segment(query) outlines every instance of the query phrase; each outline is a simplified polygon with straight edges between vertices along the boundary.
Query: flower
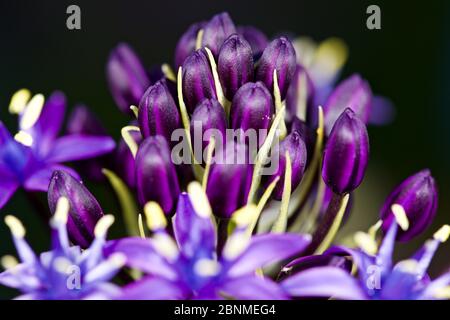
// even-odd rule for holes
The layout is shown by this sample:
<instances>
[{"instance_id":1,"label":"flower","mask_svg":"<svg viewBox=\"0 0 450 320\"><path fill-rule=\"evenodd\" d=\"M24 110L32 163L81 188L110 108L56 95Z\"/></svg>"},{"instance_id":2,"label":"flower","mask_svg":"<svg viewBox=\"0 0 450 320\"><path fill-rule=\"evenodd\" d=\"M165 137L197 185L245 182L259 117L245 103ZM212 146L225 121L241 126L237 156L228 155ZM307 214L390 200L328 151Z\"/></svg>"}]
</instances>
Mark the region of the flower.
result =
<instances>
[{"instance_id":1,"label":"flower","mask_svg":"<svg viewBox=\"0 0 450 320\"><path fill-rule=\"evenodd\" d=\"M178 42L176 46L175 53L175 67L177 68L182 65L185 60L191 53L195 51L196 47L196 44L198 33L204 26L206 22L199 22L191 25L181 37Z\"/></svg>"},{"instance_id":2,"label":"flower","mask_svg":"<svg viewBox=\"0 0 450 320\"><path fill-rule=\"evenodd\" d=\"M393 204L400 204L406 211L410 225L407 231L399 230L397 233L397 240L403 241L407 241L413 238L430 226L436 213L438 201L437 187L430 171L426 169L411 176L396 187L386 200L380 213L380 217L384 222L382 226L384 231L387 232L391 223L395 220L391 208Z\"/></svg>"},{"instance_id":3,"label":"flower","mask_svg":"<svg viewBox=\"0 0 450 320\"><path fill-rule=\"evenodd\" d=\"M57 137L62 125L66 103L64 95L59 92L53 93L45 104L43 95L35 95L29 102L17 103L19 96L29 96L29 91L19 91L12 100L10 110L19 113L19 131L13 138L0 120L0 174L2 178L0 182L0 208L4 206L20 185L29 191L47 191L52 173L56 170L63 170L69 172L72 176L78 177L77 173L68 167L61 164L65 162L88 159L103 155L112 151L115 146L114 140L107 136L95 136L83 134L74 134Z\"/></svg>"},{"instance_id":4,"label":"flower","mask_svg":"<svg viewBox=\"0 0 450 320\"><path fill-rule=\"evenodd\" d=\"M53 300L82 299L107 299L119 294L121 290L115 285L108 282L125 263L125 257L120 254L114 254L105 259L103 252L107 230L114 220L113 216L107 215L100 219L95 228L95 239L89 248L83 251L77 246L70 246L66 226L69 210L69 201L63 197L58 200L56 212L50 223L52 230L52 250L41 254L37 256L25 240L25 229L19 220L11 215L4 218L11 231L21 263L17 264L13 258L9 256L1 260L10 268L0 274L0 284L20 290L22 294L16 299Z\"/></svg>"},{"instance_id":5,"label":"flower","mask_svg":"<svg viewBox=\"0 0 450 320\"><path fill-rule=\"evenodd\" d=\"M267 36L260 30L253 26L239 26L237 29L238 33L250 44L253 55L255 60L258 60L269 42Z\"/></svg>"},{"instance_id":6,"label":"flower","mask_svg":"<svg viewBox=\"0 0 450 320\"><path fill-rule=\"evenodd\" d=\"M236 29L234 24L227 12L222 12L222 13L215 15L204 25L203 30L202 43L202 47L206 47L210 49L214 56L217 57L219 53L221 47L225 40L232 34L236 33Z\"/></svg>"},{"instance_id":7,"label":"flower","mask_svg":"<svg viewBox=\"0 0 450 320\"><path fill-rule=\"evenodd\" d=\"M193 183L188 188L189 194L183 192L179 198L177 210L173 223L175 240L165 230L167 222L160 207L154 203L147 204L145 208L147 223L154 235L149 239L127 238L111 242L105 250L106 254L122 253L127 257L127 266L143 271L147 274L141 279L123 288L122 299L221 299L225 298L248 299L282 299L287 297L274 282L267 277L255 275L255 271L264 266L291 256L302 249L309 242L309 237L295 234L267 234L250 237L246 231L254 207L248 208L242 214L239 225L229 237L222 252L216 252L217 233L211 217L211 209L199 183Z\"/></svg>"}]
</instances>

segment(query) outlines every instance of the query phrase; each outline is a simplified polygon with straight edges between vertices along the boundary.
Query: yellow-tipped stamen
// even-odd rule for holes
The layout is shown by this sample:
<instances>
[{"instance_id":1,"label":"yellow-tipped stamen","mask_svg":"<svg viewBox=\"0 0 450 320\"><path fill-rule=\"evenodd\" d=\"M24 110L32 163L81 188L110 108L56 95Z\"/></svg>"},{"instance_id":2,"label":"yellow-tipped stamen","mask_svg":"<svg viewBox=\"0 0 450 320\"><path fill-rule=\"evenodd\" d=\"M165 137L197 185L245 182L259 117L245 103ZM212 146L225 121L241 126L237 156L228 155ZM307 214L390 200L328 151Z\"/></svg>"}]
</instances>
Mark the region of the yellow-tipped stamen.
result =
<instances>
[{"instance_id":1,"label":"yellow-tipped stamen","mask_svg":"<svg viewBox=\"0 0 450 320\"><path fill-rule=\"evenodd\" d=\"M20 130L22 131L20 131L14 135L14 139L25 146L31 147L33 145L34 141L32 135L27 132Z\"/></svg>"},{"instance_id":2,"label":"yellow-tipped stamen","mask_svg":"<svg viewBox=\"0 0 450 320\"><path fill-rule=\"evenodd\" d=\"M293 45L297 53L297 59L300 64L306 68L310 68L317 50L317 44L314 40L309 37L299 37L294 40Z\"/></svg>"},{"instance_id":3,"label":"yellow-tipped stamen","mask_svg":"<svg viewBox=\"0 0 450 320\"><path fill-rule=\"evenodd\" d=\"M354 236L354 240L358 247L362 249L365 252L370 255L374 255L376 254L378 250L378 246L374 238L369 235L370 234L363 232L360 231L356 232Z\"/></svg>"},{"instance_id":4,"label":"yellow-tipped stamen","mask_svg":"<svg viewBox=\"0 0 450 320\"><path fill-rule=\"evenodd\" d=\"M165 229L167 225L167 221L165 217L164 213L162 209L158 203L153 201L149 201L151 202L146 203L144 207L144 211L148 228L152 231L156 231L158 230Z\"/></svg>"},{"instance_id":5,"label":"yellow-tipped stamen","mask_svg":"<svg viewBox=\"0 0 450 320\"><path fill-rule=\"evenodd\" d=\"M130 109L133 113L136 118L138 118L139 109L138 107L134 105L130 105Z\"/></svg>"},{"instance_id":6,"label":"yellow-tipped stamen","mask_svg":"<svg viewBox=\"0 0 450 320\"><path fill-rule=\"evenodd\" d=\"M336 235L342 222L343 217L348 203L349 198L349 194L346 194L341 201L340 207L335 219L328 233L316 251L315 254L322 254L330 246Z\"/></svg>"},{"instance_id":7,"label":"yellow-tipped stamen","mask_svg":"<svg viewBox=\"0 0 450 320\"><path fill-rule=\"evenodd\" d=\"M393 204L391 207L391 209L393 213L397 223L403 231L404 231L408 230L409 226L409 221L407 217L406 213L404 209L401 205L397 204Z\"/></svg>"},{"instance_id":8,"label":"yellow-tipped stamen","mask_svg":"<svg viewBox=\"0 0 450 320\"><path fill-rule=\"evenodd\" d=\"M254 197L261 181L261 176L260 172L263 166L266 161L273 143L274 139L280 123L284 118L284 105L276 115L268 134L256 157L256 162L254 166L251 185L247 200L247 203L251 203L254 201Z\"/></svg>"},{"instance_id":9,"label":"yellow-tipped stamen","mask_svg":"<svg viewBox=\"0 0 450 320\"><path fill-rule=\"evenodd\" d=\"M239 256L248 246L250 238L248 237L246 233L241 232L239 233L235 233L230 236L227 241L223 250L222 254L224 258L228 260L232 260Z\"/></svg>"},{"instance_id":10,"label":"yellow-tipped stamen","mask_svg":"<svg viewBox=\"0 0 450 320\"><path fill-rule=\"evenodd\" d=\"M13 236L17 238L22 238L25 236L26 232L24 227L20 220L16 218L17 217L11 215L7 215L4 220L6 224L9 228Z\"/></svg>"},{"instance_id":11,"label":"yellow-tipped stamen","mask_svg":"<svg viewBox=\"0 0 450 320\"><path fill-rule=\"evenodd\" d=\"M395 269L398 269L402 271L403 272L415 274L415 272L416 274L418 269L419 263L417 260L412 259L409 259L398 262L395 266Z\"/></svg>"},{"instance_id":12,"label":"yellow-tipped stamen","mask_svg":"<svg viewBox=\"0 0 450 320\"><path fill-rule=\"evenodd\" d=\"M439 288L437 289L434 294L434 298L438 299L445 300L445 299L450 300L450 286L445 286L447 287Z\"/></svg>"},{"instance_id":13,"label":"yellow-tipped stamen","mask_svg":"<svg viewBox=\"0 0 450 320\"><path fill-rule=\"evenodd\" d=\"M139 234L142 239L145 239L146 237L144 229L143 220L142 215L140 214L138 214L138 224Z\"/></svg>"},{"instance_id":14,"label":"yellow-tipped stamen","mask_svg":"<svg viewBox=\"0 0 450 320\"><path fill-rule=\"evenodd\" d=\"M206 163L202 181L202 186L204 191L205 190L206 192L207 183L210 169L211 165L212 157L215 147L215 138L213 137L212 136L208 145Z\"/></svg>"},{"instance_id":15,"label":"yellow-tipped stamen","mask_svg":"<svg viewBox=\"0 0 450 320\"><path fill-rule=\"evenodd\" d=\"M298 93L296 109L296 116L301 120L306 122L307 105L308 91L306 74L303 72L301 72L300 77L298 84Z\"/></svg>"},{"instance_id":16,"label":"yellow-tipped stamen","mask_svg":"<svg viewBox=\"0 0 450 320\"><path fill-rule=\"evenodd\" d=\"M279 113L283 106L281 99L281 96L278 81L277 70L275 69L273 73L273 84L274 88L273 89L274 93L274 97L276 113ZM280 122L279 126L280 132L280 138L282 139L286 136L287 132L286 123L285 125L284 116L283 118Z\"/></svg>"},{"instance_id":17,"label":"yellow-tipped stamen","mask_svg":"<svg viewBox=\"0 0 450 320\"><path fill-rule=\"evenodd\" d=\"M114 216L110 214L108 214L99 219L99 220L96 225L94 230L94 234L96 238L101 238L105 237L108 230L114 222L115 220Z\"/></svg>"},{"instance_id":18,"label":"yellow-tipped stamen","mask_svg":"<svg viewBox=\"0 0 450 320\"><path fill-rule=\"evenodd\" d=\"M244 227L250 227L255 220L257 221L258 217L258 210L256 205L252 204L243 207L237 210L233 213L231 217L231 222L233 222L229 224L228 233L229 235L233 232L235 227L243 228ZM248 228L249 233L248 231L249 236L251 236L251 232Z\"/></svg>"},{"instance_id":19,"label":"yellow-tipped stamen","mask_svg":"<svg viewBox=\"0 0 450 320\"><path fill-rule=\"evenodd\" d=\"M199 182L193 181L188 185L187 189L189 197L195 211L199 216L204 218L208 218L212 216L212 210L208 199L205 192Z\"/></svg>"},{"instance_id":20,"label":"yellow-tipped stamen","mask_svg":"<svg viewBox=\"0 0 450 320\"><path fill-rule=\"evenodd\" d=\"M314 65L321 68L329 74L332 75L342 68L346 61L348 56L348 50L347 46L344 41L338 38L328 38L319 44L314 59Z\"/></svg>"},{"instance_id":21,"label":"yellow-tipped stamen","mask_svg":"<svg viewBox=\"0 0 450 320\"><path fill-rule=\"evenodd\" d=\"M130 150L134 158L135 158L137 153L138 147L138 145L130 133L132 131L140 132L140 131L139 127L135 126L126 126L121 129L121 133L122 137Z\"/></svg>"},{"instance_id":22,"label":"yellow-tipped stamen","mask_svg":"<svg viewBox=\"0 0 450 320\"><path fill-rule=\"evenodd\" d=\"M56 207L55 213L52 219L52 224L55 226L60 225L64 225L67 223L70 206L69 201L66 197L60 197L57 202Z\"/></svg>"},{"instance_id":23,"label":"yellow-tipped stamen","mask_svg":"<svg viewBox=\"0 0 450 320\"><path fill-rule=\"evenodd\" d=\"M33 127L38 120L42 111L44 104L45 100L43 94L37 94L33 96L24 109L20 121L20 128L23 130L27 130Z\"/></svg>"},{"instance_id":24,"label":"yellow-tipped stamen","mask_svg":"<svg viewBox=\"0 0 450 320\"><path fill-rule=\"evenodd\" d=\"M54 268L60 273L65 274L69 274L71 270L71 267L73 264L68 258L61 256L57 257L56 257L53 263Z\"/></svg>"},{"instance_id":25,"label":"yellow-tipped stamen","mask_svg":"<svg viewBox=\"0 0 450 320\"><path fill-rule=\"evenodd\" d=\"M202 44L203 35L204 31L203 29L200 29L197 34L196 41L196 47L195 45L196 50L200 49Z\"/></svg>"},{"instance_id":26,"label":"yellow-tipped stamen","mask_svg":"<svg viewBox=\"0 0 450 320\"><path fill-rule=\"evenodd\" d=\"M271 232L276 233L284 233L287 227L288 211L289 203L291 192L291 188L292 168L290 156L287 151L285 155L286 159L286 166L284 178L284 181L282 197L280 209L278 217L273 226Z\"/></svg>"},{"instance_id":27,"label":"yellow-tipped stamen","mask_svg":"<svg viewBox=\"0 0 450 320\"><path fill-rule=\"evenodd\" d=\"M174 261L178 257L179 251L177 246L173 239L171 237L164 233L156 233L153 237L153 243L155 247L156 250L170 261Z\"/></svg>"},{"instance_id":28,"label":"yellow-tipped stamen","mask_svg":"<svg viewBox=\"0 0 450 320\"><path fill-rule=\"evenodd\" d=\"M22 113L31 97L31 92L27 89L21 89L16 92L13 95L10 102L9 107L9 112L12 114L18 114Z\"/></svg>"},{"instance_id":29,"label":"yellow-tipped stamen","mask_svg":"<svg viewBox=\"0 0 450 320\"><path fill-rule=\"evenodd\" d=\"M376 235L378 231L381 227L383 223L382 220L378 220L374 225L369 228L368 233L374 240L376 239Z\"/></svg>"},{"instance_id":30,"label":"yellow-tipped stamen","mask_svg":"<svg viewBox=\"0 0 450 320\"><path fill-rule=\"evenodd\" d=\"M174 72L169 64L165 63L161 66L161 69L165 77L166 78L171 81L174 82L176 82L176 77Z\"/></svg>"},{"instance_id":31,"label":"yellow-tipped stamen","mask_svg":"<svg viewBox=\"0 0 450 320\"><path fill-rule=\"evenodd\" d=\"M199 275L205 277L210 277L218 274L220 270L220 265L216 260L206 259L200 259L195 263L194 268L194 272Z\"/></svg>"},{"instance_id":32,"label":"yellow-tipped stamen","mask_svg":"<svg viewBox=\"0 0 450 320\"><path fill-rule=\"evenodd\" d=\"M217 99L222 106L225 107L226 105L226 99L224 95L223 91L219 78L217 70L217 66L213 55L209 48L205 47L205 49L207 53L211 68L215 84L216 93Z\"/></svg>"},{"instance_id":33,"label":"yellow-tipped stamen","mask_svg":"<svg viewBox=\"0 0 450 320\"><path fill-rule=\"evenodd\" d=\"M2 266L5 270L11 269L18 265L19 263L17 259L13 256L9 255L6 255L1 258L0 262Z\"/></svg>"},{"instance_id":34,"label":"yellow-tipped stamen","mask_svg":"<svg viewBox=\"0 0 450 320\"><path fill-rule=\"evenodd\" d=\"M123 267L126 263L127 259L125 255L123 253L117 252L108 257L107 261L113 265L114 267L119 268Z\"/></svg>"},{"instance_id":35,"label":"yellow-tipped stamen","mask_svg":"<svg viewBox=\"0 0 450 320\"><path fill-rule=\"evenodd\" d=\"M438 241L442 243L445 243L448 239L450 235L450 225L443 225L438 231L434 233L433 238Z\"/></svg>"}]
</instances>

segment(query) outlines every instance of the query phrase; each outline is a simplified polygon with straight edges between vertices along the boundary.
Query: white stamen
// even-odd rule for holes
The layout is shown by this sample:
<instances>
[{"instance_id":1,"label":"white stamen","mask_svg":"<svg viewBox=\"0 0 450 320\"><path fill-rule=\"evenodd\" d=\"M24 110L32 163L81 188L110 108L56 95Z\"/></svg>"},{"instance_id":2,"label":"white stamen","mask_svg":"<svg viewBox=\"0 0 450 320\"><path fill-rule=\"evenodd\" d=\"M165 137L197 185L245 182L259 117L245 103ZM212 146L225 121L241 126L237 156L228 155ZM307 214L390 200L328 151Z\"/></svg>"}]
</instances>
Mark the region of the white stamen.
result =
<instances>
[{"instance_id":1,"label":"white stamen","mask_svg":"<svg viewBox=\"0 0 450 320\"><path fill-rule=\"evenodd\" d=\"M173 82L176 82L176 77L172 69L169 64L165 63L161 66L161 69L165 77L169 80Z\"/></svg>"},{"instance_id":2,"label":"white stamen","mask_svg":"<svg viewBox=\"0 0 450 320\"><path fill-rule=\"evenodd\" d=\"M56 226L59 225L65 225L67 222L70 205L68 199L65 197L60 197L57 202L56 207L55 213L52 220L52 225Z\"/></svg>"},{"instance_id":3,"label":"white stamen","mask_svg":"<svg viewBox=\"0 0 450 320\"><path fill-rule=\"evenodd\" d=\"M28 103L23 112L20 122L20 128L24 130L26 130L32 128L33 126L38 120L42 111L44 104L45 100L43 95L41 94L36 94Z\"/></svg>"},{"instance_id":4,"label":"white stamen","mask_svg":"<svg viewBox=\"0 0 450 320\"><path fill-rule=\"evenodd\" d=\"M381 227L383 223L382 220L378 220L374 225L369 228L368 233L374 240L378 231Z\"/></svg>"},{"instance_id":5,"label":"white stamen","mask_svg":"<svg viewBox=\"0 0 450 320\"><path fill-rule=\"evenodd\" d=\"M397 204L393 204L391 207L391 209L395 217L396 221L403 231L404 231L408 230L409 226L409 222L405 211L403 207L401 205Z\"/></svg>"},{"instance_id":6,"label":"white stamen","mask_svg":"<svg viewBox=\"0 0 450 320\"><path fill-rule=\"evenodd\" d=\"M167 225L167 221L164 214L163 210L157 202L149 201L151 202L146 203L144 207L144 212L146 217L147 225L150 230L154 231L162 229L165 229Z\"/></svg>"},{"instance_id":7,"label":"white stamen","mask_svg":"<svg viewBox=\"0 0 450 320\"><path fill-rule=\"evenodd\" d=\"M139 111L138 107L134 105L130 105L130 111L131 109L136 118L138 118L138 115Z\"/></svg>"},{"instance_id":8,"label":"white stamen","mask_svg":"<svg viewBox=\"0 0 450 320\"><path fill-rule=\"evenodd\" d=\"M16 92L12 97L9 106L9 112L12 114L20 114L25 108L31 96L30 90L26 89L21 89Z\"/></svg>"},{"instance_id":9,"label":"white stamen","mask_svg":"<svg viewBox=\"0 0 450 320\"><path fill-rule=\"evenodd\" d=\"M15 217L11 215L7 215L5 218L5 222L6 224L9 228L13 236L19 238L23 238L25 235L25 229L23 225L20 220Z\"/></svg>"},{"instance_id":10,"label":"white stamen","mask_svg":"<svg viewBox=\"0 0 450 320\"><path fill-rule=\"evenodd\" d=\"M232 214L232 219L236 224L236 225L240 227L244 227L250 225L251 221L252 223L256 217L259 213L257 209L257 205L251 204L243 207L239 209Z\"/></svg>"},{"instance_id":11,"label":"white stamen","mask_svg":"<svg viewBox=\"0 0 450 320\"><path fill-rule=\"evenodd\" d=\"M250 240L246 233L242 232L240 233L236 233L230 236L227 242L226 243L222 253L224 258L228 260L232 260L239 256L242 252L243 253L248 246Z\"/></svg>"},{"instance_id":12,"label":"white stamen","mask_svg":"<svg viewBox=\"0 0 450 320\"><path fill-rule=\"evenodd\" d=\"M450 225L443 225L433 236L435 240L437 240L442 243L446 242L448 239L450 235Z\"/></svg>"},{"instance_id":13,"label":"white stamen","mask_svg":"<svg viewBox=\"0 0 450 320\"><path fill-rule=\"evenodd\" d=\"M126 256L123 253L117 252L108 257L107 261L111 263L114 267L119 268L123 267L125 264L127 260Z\"/></svg>"},{"instance_id":14,"label":"white stamen","mask_svg":"<svg viewBox=\"0 0 450 320\"><path fill-rule=\"evenodd\" d=\"M177 246L173 239L171 237L164 233L158 233L153 236L153 243L155 247L156 250L170 261L175 261L178 257L179 251Z\"/></svg>"},{"instance_id":15,"label":"white stamen","mask_svg":"<svg viewBox=\"0 0 450 320\"><path fill-rule=\"evenodd\" d=\"M18 265L18 262L16 258L10 255L6 255L2 257L0 262L2 266L5 270L13 268Z\"/></svg>"},{"instance_id":16,"label":"white stamen","mask_svg":"<svg viewBox=\"0 0 450 320\"><path fill-rule=\"evenodd\" d=\"M134 158L135 157L138 149L138 146L136 142L133 138L130 133L131 131L135 131L140 132L140 131L139 127L135 126L126 126L121 129L121 133L122 137L130 150Z\"/></svg>"},{"instance_id":17,"label":"white stamen","mask_svg":"<svg viewBox=\"0 0 450 320\"><path fill-rule=\"evenodd\" d=\"M195 273L196 273L201 276L207 277L212 276L214 276L218 274L220 270L220 265L217 261L208 259L201 259L195 263L194 268Z\"/></svg>"},{"instance_id":18,"label":"white stamen","mask_svg":"<svg viewBox=\"0 0 450 320\"><path fill-rule=\"evenodd\" d=\"M30 147L32 146L34 141L32 136L28 133L24 131L19 131L19 132L15 134L14 139L25 146Z\"/></svg>"},{"instance_id":19,"label":"white stamen","mask_svg":"<svg viewBox=\"0 0 450 320\"><path fill-rule=\"evenodd\" d=\"M141 238L144 239L146 238L144 228L142 214L138 214L138 225L139 233Z\"/></svg>"},{"instance_id":20,"label":"white stamen","mask_svg":"<svg viewBox=\"0 0 450 320\"><path fill-rule=\"evenodd\" d=\"M378 252L378 247L376 242L374 238L368 234L363 232L356 232L354 236L354 240L357 245L365 252L370 255L374 255Z\"/></svg>"},{"instance_id":21,"label":"white stamen","mask_svg":"<svg viewBox=\"0 0 450 320\"><path fill-rule=\"evenodd\" d=\"M189 197L191 201L195 211L200 217L205 218L209 218L212 214L212 210L205 192L199 182L195 181L189 184L187 188Z\"/></svg>"},{"instance_id":22,"label":"white stamen","mask_svg":"<svg viewBox=\"0 0 450 320\"><path fill-rule=\"evenodd\" d=\"M108 230L112 224L113 224L115 219L113 215L109 214L104 216L97 222L97 223L94 230L94 234L96 238L101 238L105 237Z\"/></svg>"},{"instance_id":23,"label":"white stamen","mask_svg":"<svg viewBox=\"0 0 450 320\"><path fill-rule=\"evenodd\" d=\"M226 99L224 95L223 91L219 78L217 70L217 65L216 63L213 55L209 48L205 47L205 50L207 53L211 68L212 73L213 75L215 86L217 99L222 106L225 107L226 103Z\"/></svg>"},{"instance_id":24,"label":"white stamen","mask_svg":"<svg viewBox=\"0 0 450 320\"><path fill-rule=\"evenodd\" d=\"M434 294L434 298L443 300L447 299L448 301L450 298L450 286L445 286L447 287L439 288L438 288Z\"/></svg>"},{"instance_id":25,"label":"white stamen","mask_svg":"<svg viewBox=\"0 0 450 320\"><path fill-rule=\"evenodd\" d=\"M63 274L67 274L69 273L71 268L70 268L73 264L70 260L64 257L57 257L54 262L54 266L57 271Z\"/></svg>"},{"instance_id":26,"label":"white stamen","mask_svg":"<svg viewBox=\"0 0 450 320\"><path fill-rule=\"evenodd\" d=\"M204 30L202 29L200 29L197 34L196 41L196 50L200 49L201 47L203 36Z\"/></svg>"},{"instance_id":27,"label":"white stamen","mask_svg":"<svg viewBox=\"0 0 450 320\"><path fill-rule=\"evenodd\" d=\"M418 261L411 259L407 259L409 260L403 260L396 264L395 269L398 269L406 273L411 273L413 274L417 272L419 266Z\"/></svg>"}]
</instances>

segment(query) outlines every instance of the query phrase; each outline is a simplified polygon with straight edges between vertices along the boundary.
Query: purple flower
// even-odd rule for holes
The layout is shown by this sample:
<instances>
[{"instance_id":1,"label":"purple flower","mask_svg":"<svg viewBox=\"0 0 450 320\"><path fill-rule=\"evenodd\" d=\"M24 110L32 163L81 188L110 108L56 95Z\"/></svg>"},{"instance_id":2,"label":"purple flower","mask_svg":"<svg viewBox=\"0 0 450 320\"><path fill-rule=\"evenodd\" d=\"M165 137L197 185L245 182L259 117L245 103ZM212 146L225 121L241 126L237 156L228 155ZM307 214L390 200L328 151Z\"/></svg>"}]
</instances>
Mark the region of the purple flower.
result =
<instances>
[{"instance_id":1,"label":"purple flower","mask_svg":"<svg viewBox=\"0 0 450 320\"><path fill-rule=\"evenodd\" d=\"M135 165L136 171L136 185L139 202L143 205L149 201L156 201L163 209L166 214L172 214L175 209L176 201L180 192L179 184L174 165L171 158L171 153L167 141L161 136L150 136L141 143L137 152Z\"/></svg>"},{"instance_id":2,"label":"purple flower","mask_svg":"<svg viewBox=\"0 0 450 320\"><path fill-rule=\"evenodd\" d=\"M66 226L69 210L69 203L65 197L58 200L56 212L50 223L52 230L52 250L41 254L37 256L25 240L25 229L17 218L10 216L5 217L5 221L10 228L17 251L21 261L0 274L0 284L20 290L22 294L16 299L53 300L84 299L109 299L119 294L120 290L117 286L109 282L125 263L125 257L120 254L111 255L107 259L103 255L103 249L107 230L114 220L112 216L104 216L97 224L95 230L95 239L90 247L83 251L77 246L70 246Z\"/></svg>"},{"instance_id":3,"label":"purple flower","mask_svg":"<svg viewBox=\"0 0 450 320\"><path fill-rule=\"evenodd\" d=\"M268 264L282 260L302 250L309 241L309 237L292 234L268 234L249 237L246 231L247 224L239 225L229 237L222 252L217 252L217 233L212 221L211 210L199 185L188 193L181 194L173 224L175 240L165 230L166 222L157 206L152 205L146 213L149 226L153 232L152 239L128 238L111 242L105 253L123 253L127 258L127 266L143 271L147 274L140 280L125 287L121 299L222 299L226 298L247 299L283 299L287 297L274 282L268 278L255 275L255 270Z\"/></svg>"},{"instance_id":4,"label":"purple flower","mask_svg":"<svg viewBox=\"0 0 450 320\"><path fill-rule=\"evenodd\" d=\"M19 133L12 137L0 120L0 177L0 208L4 206L17 189L22 186L29 191L47 191L52 173L56 170L64 170L76 177L79 177L73 170L61 164L65 162L88 159L100 156L112 151L115 146L113 139L107 136L96 136L81 134L66 135L58 138L58 134L61 128L64 116L65 106L65 96L59 92L54 92L39 111L39 98L43 102L43 97L39 96L21 111L19 122Z\"/></svg>"},{"instance_id":5,"label":"purple flower","mask_svg":"<svg viewBox=\"0 0 450 320\"><path fill-rule=\"evenodd\" d=\"M148 76L139 58L129 45L122 43L111 51L106 68L107 78L110 90L117 105L121 111L128 114L131 113L130 109L130 105L134 105L137 106L142 96L150 83Z\"/></svg>"},{"instance_id":6,"label":"purple flower","mask_svg":"<svg viewBox=\"0 0 450 320\"><path fill-rule=\"evenodd\" d=\"M167 142L171 143L171 135L174 130L180 127L180 117L178 109L164 80L163 80L156 83L147 89L142 98L139 105L139 109L138 118L140 130L145 139L148 136L160 135L166 138Z\"/></svg>"},{"instance_id":7,"label":"purple flower","mask_svg":"<svg viewBox=\"0 0 450 320\"><path fill-rule=\"evenodd\" d=\"M214 80L211 70L207 54L205 50L201 49L194 52L184 61L183 66L182 80L183 84L183 93L188 110L191 114L198 103L205 99L217 98Z\"/></svg>"},{"instance_id":8,"label":"purple flower","mask_svg":"<svg viewBox=\"0 0 450 320\"><path fill-rule=\"evenodd\" d=\"M69 236L72 242L84 249L90 245L94 239L94 228L103 215L103 211L96 199L83 184L67 173L62 171L55 171L52 176L48 192L48 202L50 210L53 215L57 208L57 203L60 197L64 197L68 199L70 205L70 209L67 224L67 228Z\"/></svg>"},{"instance_id":9,"label":"purple flower","mask_svg":"<svg viewBox=\"0 0 450 320\"><path fill-rule=\"evenodd\" d=\"M322 176L326 184L337 194L349 193L358 187L361 183L364 176L368 161L369 151L369 143L367 130L364 124L351 109L347 108L336 121L331 132L325 148L323 161Z\"/></svg>"},{"instance_id":10,"label":"purple flower","mask_svg":"<svg viewBox=\"0 0 450 320\"><path fill-rule=\"evenodd\" d=\"M237 29L238 33L242 36L247 40L251 47L255 60L259 59L259 58L269 42L267 36L260 30L255 27L251 26L239 26Z\"/></svg>"},{"instance_id":11,"label":"purple flower","mask_svg":"<svg viewBox=\"0 0 450 320\"><path fill-rule=\"evenodd\" d=\"M236 28L228 13L224 12L211 17L211 20L206 23L203 29L202 47L206 47L210 49L214 56L217 57L220 49L225 40L232 34L236 33Z\"/></svg>"},{"instance_id":12,"label":"purple flower","mask_svg":"<svg viewBox=\"0 0 450 320\"><path fill-rule=\"evenodd\" d=\"M206 22L198 22L200 23L195 23L190 26L187 30L181 37L178 42L175 51L175 67L177 68L182 65L185 60L191 53L195 51L196 47L196 43L198 32L202 29Z\"/></svg>"},{"instance_id":13,"label":"purple flower","mask_svg":"<svg viewBox=\"0 0 450 320\"><path fill-rule=\"evenodd\" d=\"M435 216L438 202L438 196L437 187L433 178L429 170L423 170L408 178L395 188L386 200L381 211L380 215L383 222L383 230L387 232L391 223L395 220L390 207L394 204L399 204L405 209L411 226L406 231L400 230L397 233L397 240L402 241L406 241L410 240L418 235L430 226Z\"/></svg>"},{"instance_id":14,"label":"purple flower","mask_svg":"<svg viewBox=\"0 0 450 320\"><path fill-rule=\"evenodd\" d=\"M218 58L218 70L220 81L224 90L224 93L228 100L232 100L236 92L244 84L252 80L253 78L253 57L251 48L247 41L237 34L234 34L225 40L220 50Z\"/></svg>"},{"instance_id":15,"label":"purple flower","mask_svg":"<svg viewBox=\"0 0 450 320\"><path fill-rule=\"evenodd\" d=\"M334 90L328 98L324 107L324 115L325 127L328 134L330 132L335 122L341 114L346 108L350 108L365 124L367 124L370 116L372 103L372 93L369 84L357 74L355 74L341 82Z\"/></svg>"},{"instance_id":16,"label":"purple flower","mask_svg":"<svg viewBox=\"0 0 450 320\"><path fill-rule=\"evenodd\" d=\"M282 101L286 97L287 91L296 69L296 53L290 41L285 36L274 40L266 47L258 63L256 74L256 80L262 81L271 92L273 92L273 87L274 81L273 82L274 70L277 70L278 83L280 90Z\"/></svg>"}]
</instances>

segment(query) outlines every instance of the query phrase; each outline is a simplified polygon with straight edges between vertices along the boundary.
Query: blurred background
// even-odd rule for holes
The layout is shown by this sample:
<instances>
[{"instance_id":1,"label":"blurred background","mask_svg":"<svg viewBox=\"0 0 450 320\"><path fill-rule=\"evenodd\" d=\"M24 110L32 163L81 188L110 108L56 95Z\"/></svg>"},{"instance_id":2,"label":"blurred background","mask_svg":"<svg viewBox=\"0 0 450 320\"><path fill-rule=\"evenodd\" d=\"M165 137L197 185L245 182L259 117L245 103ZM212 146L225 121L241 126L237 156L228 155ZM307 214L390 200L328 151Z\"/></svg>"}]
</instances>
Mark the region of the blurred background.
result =
<instances>
[{"instance_id":1,"label":"blurred background","mask_svg":"<svg viewBox=\"0 0 450 320\"><path fill-rule=\"evenodd\" d=\"M357 230L365 230L378 219L378 212L385 198L394 186L410 175L424 168L430 168L440 188L440 202L436 220L427 232L413 242L396 246L396 257L403 258L415 251L441 224L450 222L450 147L450 93L450 2L433 0L416 3L400 1L345 1L303 0L249 1L221 0L159 1L52 1L0 0L0 118L12 131L16 130L16 119L7 112L10 97L17 90L24 87L48 95L55 89L64 91L71 106L79 102L87 104L101 119L111 135L119 138L119 129L130 120L118 110L110 96L105 77L105 65L110 49L122 40L131 44L147 66L173 61L173 53L177 40L188 26L195 21L209 19L215 12L228 11L236 24L255 25L271 36L283 32L310 36L317 40L322 40L330 36L338 36L346 41L350 50L349 60L343 71L343 78L356 71L369 81L375 93L389 97L396 105L396 120L386 127L370 127L371 158L367 175L355 198L354 210L341 235ZM22 192L18 192L0 214L14 214L23 221L28 231L27 238L37 251L47 250L48 246L48 231ZM98 185L87 184L107 212L118 213L118 209L109 189ZM450 268L450 244L441 247L431 267L432 277ZM75 3L81 7L82 30L72 32L66 28L66 7ZM382 15L382 29L373 31L366 29L366 8L371 4L380 5ZM15 254L8 231L1 220L0 225L0 255ZM0 298L10 297L11 292L0 287ZM46 205L45 195L39 195L41 202Z\"/></svg>"}]
</instances>

